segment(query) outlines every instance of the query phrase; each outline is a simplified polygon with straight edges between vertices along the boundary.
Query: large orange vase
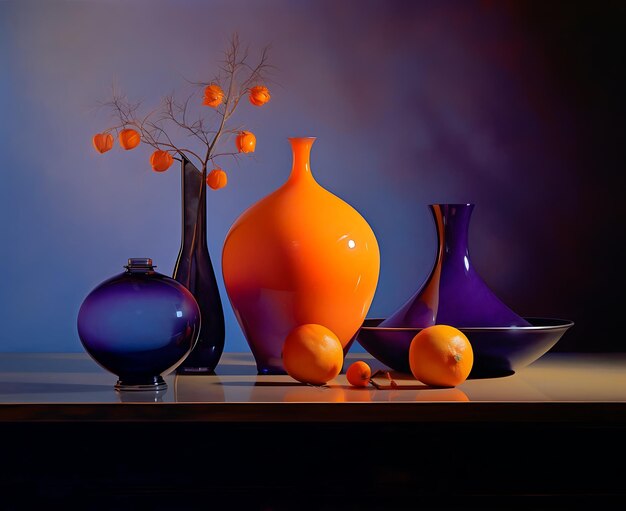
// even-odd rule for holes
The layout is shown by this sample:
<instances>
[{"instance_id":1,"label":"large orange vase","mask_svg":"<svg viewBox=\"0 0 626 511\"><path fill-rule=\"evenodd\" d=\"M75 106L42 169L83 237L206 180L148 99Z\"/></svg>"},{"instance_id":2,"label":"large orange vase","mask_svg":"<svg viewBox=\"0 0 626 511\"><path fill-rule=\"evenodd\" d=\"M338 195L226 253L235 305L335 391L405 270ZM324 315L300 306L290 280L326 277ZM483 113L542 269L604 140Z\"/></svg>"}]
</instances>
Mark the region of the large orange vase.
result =
<instances>
[{"instance_id":1,"label":"large orange vase","mask_svg":"<svg viewBox=\"0 0 626 511\"><path fill-rule=\"evenodd\" d=\"M280 354L287 334L298 325L312 323L324 325L336 334L347 352L371 305L378 282L380 263L379 247L373 231L365 219L351 206L318 184L311 173L310 154L315 137L289 138L293 154L293 166L289 178L281 187L246 210L234 223L228 233L223 247L222 268L226 291L235 314L253 354L260 374L285 374Z\"/></svg>"}]
</instances>

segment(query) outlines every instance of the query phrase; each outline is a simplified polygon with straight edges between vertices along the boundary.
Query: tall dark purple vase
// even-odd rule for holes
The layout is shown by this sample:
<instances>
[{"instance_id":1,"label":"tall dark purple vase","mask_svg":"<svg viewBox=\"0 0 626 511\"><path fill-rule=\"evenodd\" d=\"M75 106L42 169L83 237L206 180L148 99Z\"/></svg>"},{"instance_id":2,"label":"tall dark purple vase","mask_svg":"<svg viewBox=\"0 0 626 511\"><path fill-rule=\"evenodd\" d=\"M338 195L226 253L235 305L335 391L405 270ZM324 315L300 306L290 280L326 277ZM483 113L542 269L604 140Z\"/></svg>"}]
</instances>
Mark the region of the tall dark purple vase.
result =
<instances>
[{"instance_id":1,"label":"tall dark purple vase","mask_svg":"<svg viewBox=\"0 0 626 511\"><path fill-rule=\"evenodd\" d=\"M429 206L436 225L438 244L436 259L430 274L424 283L403 306L381 323L379 327L417 327L421 328L436 324L444 324L461 327L531 326L528 322L514 312L498 298L482 279L473 266L469 255L468 238L470 220L475 204L433 204Z\"/></svg>"},{"instance_id":2,"label":"tall dark purple vase","mask_svg":"<svg viewBox=\"0 0 626 511\"><path fill-rule=\"evenodd\" d=\"M178 374L209 374L213 372L221 357L225 341L225 325L222 303L207 244L206 215L206 188L202 173L184 156L181 166L182 182L182 236L180 249L173 274L173 278L182 284L192 293L200 308L201 316L201 327L197 342L189 355L177 369Z\"/></svg>"}]
</instances>

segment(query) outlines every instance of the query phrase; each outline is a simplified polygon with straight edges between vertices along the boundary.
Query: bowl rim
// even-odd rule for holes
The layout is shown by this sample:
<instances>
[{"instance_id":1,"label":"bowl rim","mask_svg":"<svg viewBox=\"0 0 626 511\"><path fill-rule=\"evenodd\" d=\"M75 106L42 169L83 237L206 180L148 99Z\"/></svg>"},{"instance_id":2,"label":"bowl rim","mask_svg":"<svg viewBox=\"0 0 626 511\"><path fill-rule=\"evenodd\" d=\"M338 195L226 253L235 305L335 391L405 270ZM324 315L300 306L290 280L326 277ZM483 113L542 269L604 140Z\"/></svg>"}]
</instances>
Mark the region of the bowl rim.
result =
<instances>
[{"instance_id":1,"label":"bowl rim","mask_svg":"<svg viewBox=\"0 0 626 511\"><path fill-rule=\"evenodd\" d=\"M492 331L497 332L517 330L518 331L554 330L573 327L574 321L569 319L546 317L539 317L531 316L522 318L531 323L539 321L550 323L545 325L538 325L532 324L529 326L497 326L475 327L455 327L464 332ZM360 329L368 331L416 331L421 330L426 327L381 327L377 326L381 322L387 318L366 318L363 323ZM373 322L377 322L375 326L369 326L365 324Z\"/></svg>"}]
</instances>

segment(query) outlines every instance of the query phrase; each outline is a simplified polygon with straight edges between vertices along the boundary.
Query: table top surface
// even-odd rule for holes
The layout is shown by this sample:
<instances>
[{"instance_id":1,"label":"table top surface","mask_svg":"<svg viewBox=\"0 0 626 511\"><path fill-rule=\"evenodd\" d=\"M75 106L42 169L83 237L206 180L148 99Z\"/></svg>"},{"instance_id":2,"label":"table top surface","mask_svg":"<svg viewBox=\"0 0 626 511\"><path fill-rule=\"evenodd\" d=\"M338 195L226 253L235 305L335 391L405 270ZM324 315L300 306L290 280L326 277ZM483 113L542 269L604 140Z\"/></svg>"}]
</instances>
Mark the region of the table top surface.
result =
<instances>
[{"instance_id":1,"label":"table top surface","mask_svg":"<svg viewBox=\"0 0 626 511\"><path fill-rule=\"evenodd\" d=\"M102 368L85 353L0 353L0 421L178 421L195 420L218 421L336 421L522 420L573 420L626 421L626 353L549 353L515 374L497 378L469 379L455 388L430 388L409 376L390 371L394 386L383 376L365 388L355 388L348 384L344 372L324 386L318 387L299 383L287 375L258 375L252 353L224 353L214 375L166 375L167 390L159 392L118 392L114 388L117 377ZM374 371L388 369L367 353L352 353L347 356L344 371L353 360L366 360Z\"/></svg>"}]
</instances>

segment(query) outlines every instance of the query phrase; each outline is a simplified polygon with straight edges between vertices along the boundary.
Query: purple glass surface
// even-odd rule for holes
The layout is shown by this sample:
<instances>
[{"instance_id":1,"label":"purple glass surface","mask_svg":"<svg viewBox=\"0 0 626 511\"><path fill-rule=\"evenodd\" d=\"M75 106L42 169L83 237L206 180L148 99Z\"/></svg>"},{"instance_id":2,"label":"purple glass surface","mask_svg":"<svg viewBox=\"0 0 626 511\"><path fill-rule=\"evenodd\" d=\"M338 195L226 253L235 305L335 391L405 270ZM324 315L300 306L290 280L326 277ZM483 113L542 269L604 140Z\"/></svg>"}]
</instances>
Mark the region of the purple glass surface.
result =
<instances>
[{"instance_id":1,"label":"purple glass surface","mask_svg":"<svg viewBox=\"0 0 626 511\"><path fill-rule=\"evenodd\" d=\"M433 204L429 206L436 225L438 244L436 259L429 276L425 282L403 306L381 323L379 327L424 327L436 324L445 324L457 327L474 327L529 326L529 322L515 313L496 296L479 275L472 265L469 253L468 240L469 224L474 204Z\"/></svg>"},{"instance_id":2,"label":"purple glass surface","mask_svg":"<svg viewBox=\"0 0 626 511\"><path fill-rule=\"evenodd\" d=\"M199 307L193 296L184 286L173 279L155 271L151 263L143 265L137 263L138 259L130 259L127 271L109 278L94 288L83 301L78 314L77 323L79 337L87 353L105 369L117 375L119 379L116 388L130 390L167 387L161 376L173 371L190 353L197 339L201 320Z\"/></svg>"},{"instance_id":3,"label":"purple glass surface","mask_svg":"<svg viewBox=\"0 0 626 511\"><path fill-rule=\"evenodd\" d=\"M191 353L176 370L179 374L212 374L222 355L225 343L225 321L222 302L207 243L206 210L206 185L201 171L183 156L181 167L182 215L182 231L180 248L172 277L183 285L192 293L200 308L202 321L197 341Z\"/></svg>"}]
</instances>

